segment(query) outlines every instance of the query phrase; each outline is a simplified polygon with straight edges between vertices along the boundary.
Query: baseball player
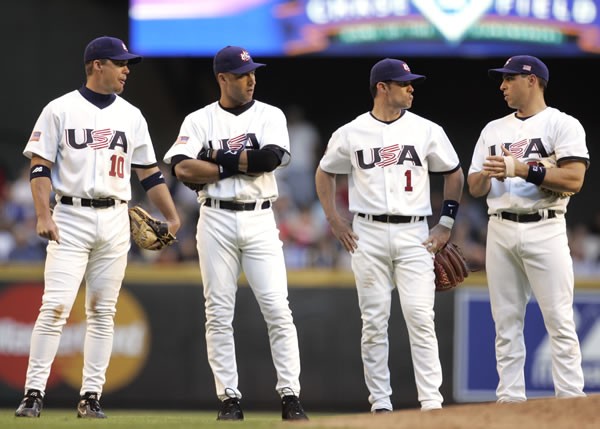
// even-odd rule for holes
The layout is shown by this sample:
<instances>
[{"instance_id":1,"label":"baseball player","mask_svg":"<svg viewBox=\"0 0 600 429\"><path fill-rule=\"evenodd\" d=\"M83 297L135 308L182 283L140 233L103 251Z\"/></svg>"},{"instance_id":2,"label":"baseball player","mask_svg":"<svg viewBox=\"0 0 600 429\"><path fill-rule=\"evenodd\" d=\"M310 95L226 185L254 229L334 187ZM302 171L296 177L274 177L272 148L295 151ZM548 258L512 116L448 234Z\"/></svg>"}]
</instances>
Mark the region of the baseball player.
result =
<instances>
[{"instance_id":1,"label":"baseball player","mask_svg":"<svg viewBox=\"0 0 600 429\"><path fill-rule=\"evenodd\" d=\"M238 278L243 268L267 324L272 356L277 375L276 389L282 399L282 419L287 420L303 420L308 419L298 399L300 392L300 364L297 334L287 298L287 280L282 247L272 209L272 203L279 196L273 170L289 162L289 142L285 116L280 109L253 99L256 81L255 70L265 65L254 62L247 50L236 46L226 46L214 56L213 70L220 88L220 99L188 115L183 122L178 139L166 154L164 160L173 165L173 171L179 180L198 190L200 215L197 226L197 247L204 291L206 316L206 338L209 362L215 379L217 397L222 401L217 420L243 420L232 326Z\"/></svg>"},{"instance_id":2,"label":"baseball player","mask_svg":"<svg viewBox=\"0 0 600 429\"><path fill-rule=\"evenodd\" d=\"M180 221L164 179L158 167L146 122L139 110L120 97L130 73L129 65L140 62L142 57L129 53L122 40L111 37L101 37L91 41L85 49L84 58L86 77L85 85L50 102L42 111L23 153L31 160L31 187L37 218L37 235L49 240L45 266L42 305L32 333L30 353L25 385L25 396L15 413L19 417L39 417L51 366L57 352L62 331L70 312L82 280L86 282L86 304L87 325L85 337L83 376L80 401L77 406L78 417L106 418L99 403L112 348L115 308L126 266L130 240L129 222L127 201L131 198L130 178L132 168L136 172L151 201L158 207L168 222L170 232L176 233ZM52 211L49 203L52 189L55 193L56 205Z\"/></svg>"},{"instance_id":3,"label":"baseball player","mask_svg":"<svg viewBox=\"0 0 600 429\"><path fill-rule=\"evenodd\" d=\"M544 94L549 78L548 67L536 57L521 55L510 58L502 68L489 70L490 75L501 77L500 89L508 106L517 111L487 124L482 131L474 151L468 177L469 192L475 197L487 196L489 218L486 254L486 270L496 334L495 346L499 381L496 394L498 402L518 402L526 400L524 373L525 351L523 328L526 305L532 293L537 298L551 342L553 376L556 395L560 397L583 396L584 381L581 364L581 353L573 316L574 275L566 231L565 214L569 199L550 195L543 188L561 192L578 192L582 186L589 159L583 126L575 118L546 105ZM558 168L539 167L537 160L553 154L558 158Z\"/></svg>"},{"instance_id":4,"label":"baseball player","mask_svg":"<svg viewBox=\"0 0 600 429\"><path fill-rule=\"evenodd\" d=\"M443 399L439 391L442 379L434 321L434 299L435 289L433 264L434 254L448 241L462 194L464 178L457 154L442 128L436 124L408 111L412 104L414 85L424 80L424 76L412 73L405 61L385 58L371 68L370 88L374 101L372 110L359 116L333 133L316 172L317 193L334 234L351 254L351 266L355 276L362 321L361 353L372 412L392 412L389 363L388 326L393 288L397 288L408 331L419 401L423 411L441 408ZM429 230L426 217L431 215L429 174L444 175L444 201L439 223ZM349 210L354 214L351 227L335 207L335 181L338 174L349 174Z\"/></svg>"}]
</instances>

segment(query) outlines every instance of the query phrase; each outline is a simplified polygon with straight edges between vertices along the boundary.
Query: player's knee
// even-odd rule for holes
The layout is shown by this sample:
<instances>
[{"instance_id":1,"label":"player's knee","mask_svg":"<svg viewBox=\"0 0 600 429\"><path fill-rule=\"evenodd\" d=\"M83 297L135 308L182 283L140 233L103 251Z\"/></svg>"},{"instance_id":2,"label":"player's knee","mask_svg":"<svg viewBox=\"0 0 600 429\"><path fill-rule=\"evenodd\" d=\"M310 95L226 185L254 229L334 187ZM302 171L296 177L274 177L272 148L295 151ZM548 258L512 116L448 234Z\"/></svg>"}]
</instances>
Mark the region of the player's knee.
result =
<instances>
[{"instance_id":1,"label":"player's knee","mask_svg":"<svg viewBox=\"0 0 600 429\"><path fill-rule=\"evenodd\" d=\"M361 343L364 345L372 345L388 343L388 333L387 329L367 330L363 329L361 337Z\"/></svg>"},{"instance_id":2,"label":"player's knee","mask_svg":"<svg viewBox=\"0 0 600 429\"><path fill-rule=\"evenodd\" d=\"M40 323L47 327L52 326L61 327L65 324L68 317L70 313L71 308L63 304L55 304L45 303L40 310L39 319Z\"/></svg>"},{"instance_id":3,"label":"player's knee","mask_svg":"<svg viewBox=\"0 0 600 429\"><path fill-rule=\"evenodd\" d=\"M432 309L419 307L405 308L403 306L403 312L406 323L410 326L421 327L425 327L430 325L433 321L434 317Z\"/></svg>"},{"instance_id":4,"label":"player's knee","mask_svg":"<svg viewBox=\"0 0 600 429\"><path fill-rule=\"evenodd\" d=\"M276 326L293 325L293 319L290 308L286 306L284 307L279 307L273 308L267 311L263 311L263 316L267 324L271 326Z\"/></svg>"}]
</instances>

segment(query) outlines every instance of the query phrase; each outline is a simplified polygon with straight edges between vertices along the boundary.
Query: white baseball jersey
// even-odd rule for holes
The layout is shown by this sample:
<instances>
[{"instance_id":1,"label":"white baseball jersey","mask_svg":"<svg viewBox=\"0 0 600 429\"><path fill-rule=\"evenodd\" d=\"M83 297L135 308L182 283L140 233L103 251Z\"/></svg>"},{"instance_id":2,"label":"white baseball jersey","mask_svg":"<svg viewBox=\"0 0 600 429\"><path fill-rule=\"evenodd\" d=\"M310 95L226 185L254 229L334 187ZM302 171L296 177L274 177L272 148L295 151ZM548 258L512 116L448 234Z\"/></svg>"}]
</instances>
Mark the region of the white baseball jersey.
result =
<instances>
[{"instance_id":1,"label":"white baseball jersey","mask_svg":"<svg viewBox=\"0 0 600 429\"><path fill-rule=\"evenodd\" d=\"M431 121L405 110L399 119L391 123L380 122L369 113L365 113L335 131L330 140L325 154L320 162L320 168L328 173L349 175L349 208L351 212L377 215L386 214L413 216L428 216L432 214L430 199L430 184L429 173L446 173L454 171L459 165L459 160L455 150L442 128Z\"/></svg>"},{"instance_id":2,"label":"white baseball jersey","mask_svg":"<svg viewBox=\"0 0 600 429\"><path fill-rule=\"evenodd\" d=\"M589 163L589 155L585 139L585 131L577 119L554 108L548 106L545 110L525 120L520 119L513 113L488 123L481 133L474 152L469 174L482 171L486 156L503 154L501 146L505 147L521 162L534 162L539 159L556 153L557 160L579 159ZM505 211L520 213L528 213L543 209L551 209L561 213L566 212L569 198L556 198L541 191L539 187L520 178L514 177L503 180L491 180L491 188L487 198L489 214Z\"/></svg>"},{"instance_id":3,"label":"white baseball jersey","mask_svg":"<svg viewBox=\"0 0 600 429\"><path fill-rule=\"evenodd\" d=\"M112 348L114 330L113 321L120 288L125 272L130 244L129 221L127 205L117 201L114 206L103 208L85 207L74 204L57 203L51 215L60 232L60 244L54 241L48 242L44 276L44 292L41 308L31 336L31 346L25 388L45 391L52 364L57 352L63 327L69 315L82 280L86 282L86 302L103 311L88 311L87 318L81 393L90 392L102 393ZM76 90L51 101L43 110L23 153L28 158L37 155L54 163L51 171L53 188L57 195L91 199L112 198L125 201L131 199L131 165L149 166L156 165L156 159L145 120L139 110L117 95L112 103L101 109ZM81 89L91 94L90 89Z\"/></svg>"},{"instance_id":4,"label":"white baseball jersey","mask_svg":"<svg viewBox=\"0 0 600 429\"><path fill-rule=\"evenodd\" d=\"M255 100L252 106L246 111L236 116L221 107L217 101L188 115L182 124L178 139L165 155L164 160L168 164L175 155L183 155L195 160L201 149L247 150L258 149L268 145L275 145L284 149L287 155L281 165L286 165L289 160L290 145L286 119L282 111L278 108ZM239 174L205 186L199 193L199 202L208 197L218 199L245 202L260 200L275 200L278 196L278 189L274 172L268 172L255 177Z\"/></svg>"},{"instance_id":5,"label":"white baseball jersey","mask_svg":"<svg viewBox=\"0 0 600 429\"><path fill-rule=\"evenodd\" d=\"M581 351L575 327L573 311L573 291L574 285L573 266L567 238L565 213L569 199L549 196L532 183L516 177L503 180L491 180L491 188L487 198L489 215L500 212L527 213L547 209L555 210L561 216L530 222L516 222L492 216L489 220L486 247L486 268L491 307L496 332L495 349L499 380L496 393L499 402L519 402L527 399L524 372L526 353L523 337L523 324L526 305L532 294L536 297L545 322L550 344L553 381L556 397L583 396L584 379L581 364ZM549 107L524 121L512 113L489 123L482 131L474 151L469 174L482 171L486 156L503 154L502 147L506 148L521 162L533 162L554 153L558 160L581 160L589 163L589 156L585 141L585 132L578 120L554 108Z\"/></svg>"},{"instance_id":6,"label":"white baseball jersey","mask_svg":"<svg viewBox=\"0 0 600 429\"><path fill-rule=\"evenodd\" d=\"M201 204L196 239L205 300L207 356L214 376L217 396L223 401L232 395L241 398L242 394L238 387L238 376L232 322L234 315L238 279L243 269L266 322L272 356L277 375L276 390L282 395L286 392L300 393L300 361L297 334L287 297L287 277L282 246L272 208L262 209L260 203L257 210L235 211ZM269 145L280 146L286 153L284 164L289 161L289 137L284 114L280 109L255 100L251 106L240 114L232 114L215 102L188 115L184 120L177 140L163 158L169 164L174 156L181 155L194 159L203 148L221 149L234 151L259 149ZM277 199L278 193L274 172L266 172L256 176L238 174L207 185L198 193L198 201L202 204L206 198L247 202Z\"/></svg>"},{"instance_id":7,"label":"white baseball jersey","mask_svg":"<svg viewBox=\"0 0 600 429\"><path fill-rule=\"evenodd\" d=\"M56 168L52 168L52 183L56 194L84 198L113 198L127 201L131 199L131 165L149 166L157 163L146 121L138 108L118 96L112 104L102 110L83 97L77 89L52 101L44 108L35 125L34 130L23 153L30 159L34 154L54 163Z\"/></svg>"}]
</instances>

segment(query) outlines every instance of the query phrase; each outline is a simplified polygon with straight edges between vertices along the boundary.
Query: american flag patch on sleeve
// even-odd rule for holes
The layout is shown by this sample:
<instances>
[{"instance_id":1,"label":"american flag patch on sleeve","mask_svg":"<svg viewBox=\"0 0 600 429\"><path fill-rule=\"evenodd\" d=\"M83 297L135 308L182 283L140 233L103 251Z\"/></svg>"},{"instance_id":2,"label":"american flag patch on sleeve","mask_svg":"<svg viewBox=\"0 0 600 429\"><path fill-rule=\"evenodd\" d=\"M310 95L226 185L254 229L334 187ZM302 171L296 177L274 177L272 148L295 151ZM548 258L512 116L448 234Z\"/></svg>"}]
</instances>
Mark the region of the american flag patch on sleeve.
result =
<instances>
[{"instance_id":1,"label":"american flag patch on sleeve","mask_svg":"<svg viewBox=\"0 0 600 429\"><path fill-rule=\"evenodd\" d=\"M41 136L41 132L37 131L34 131L31 135L30 140L29 138L30 143L32 141L39 141L39 140Z\"/></svg>"},{"instance_id":2,"label":"american flag patch on sleeve","mask_svg":"<svg viewBox=\"0 0 600 429\"><path fill-rule=\"evenodd\" d=\"M189 138L188 136L179 136L175 144L186 144L188 142Z\"/></svg>"}]
</instances>

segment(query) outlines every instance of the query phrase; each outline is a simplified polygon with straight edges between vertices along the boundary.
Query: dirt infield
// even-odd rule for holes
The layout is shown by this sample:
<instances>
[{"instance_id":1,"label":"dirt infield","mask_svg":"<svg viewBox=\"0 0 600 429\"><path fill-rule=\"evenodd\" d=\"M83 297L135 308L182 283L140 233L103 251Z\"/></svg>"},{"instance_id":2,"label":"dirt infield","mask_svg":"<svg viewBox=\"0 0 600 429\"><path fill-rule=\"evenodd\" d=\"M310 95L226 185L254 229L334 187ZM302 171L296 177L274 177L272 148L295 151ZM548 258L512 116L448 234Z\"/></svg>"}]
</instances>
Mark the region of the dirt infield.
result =
<instances>
[{"instance_id":1,"label":"dirt infield","mask_svg":"<svg viewBox=\"0 0 600 429\"><path fill-rule=\"evenodd\" d=\"M524 403L512 404L485 403L447 406L442 410L424 413L418 410L403 410L384 415L356 414L339 417L327 417L302 424L303 427L324 428L426 429L522 429L561 429L565 428L582 429L600 429L600 395L592 395L585 398L561 399L531 399Z\"/></svg>"}]
</instances>

